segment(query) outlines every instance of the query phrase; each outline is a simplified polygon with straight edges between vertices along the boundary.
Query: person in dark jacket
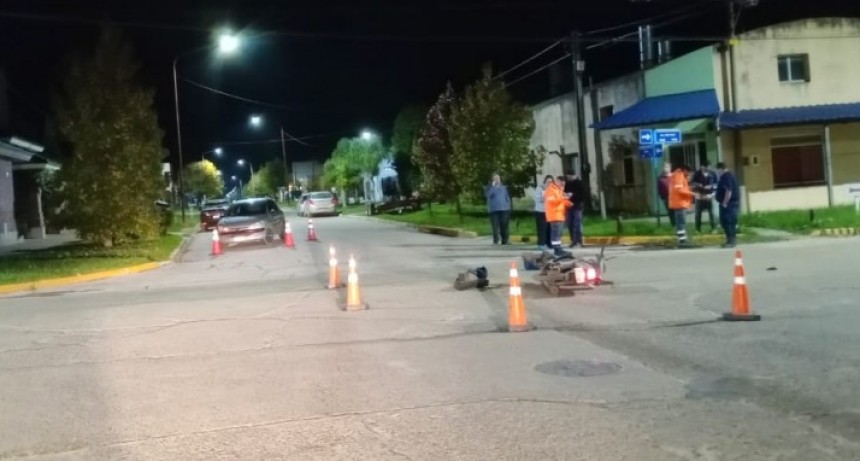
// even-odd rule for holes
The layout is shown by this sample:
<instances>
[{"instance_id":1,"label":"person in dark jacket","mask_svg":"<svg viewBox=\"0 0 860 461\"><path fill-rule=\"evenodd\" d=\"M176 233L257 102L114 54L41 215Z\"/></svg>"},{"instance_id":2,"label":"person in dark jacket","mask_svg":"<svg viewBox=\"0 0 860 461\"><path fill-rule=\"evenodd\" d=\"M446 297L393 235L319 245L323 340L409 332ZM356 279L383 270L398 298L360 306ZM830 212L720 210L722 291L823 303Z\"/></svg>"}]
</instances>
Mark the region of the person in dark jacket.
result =
<instances>
[{"instance_id":1,"label":"person in dark jacket","mask_svg":"<svg viewBox=\"0 0 860 461\"><path fill-rule=\"evenodd\" d=\"M717 202L720 207L720 211L719 216L721 225L725 233L726 241L723 247L731 248L736 245L739 210L740 206L740 191L738 183L733 173L728 170L723 162L719 162L717 166L719 177L715 193Z\"/></svg>"},{"instance_id":2,"label":"person in dark jacket","mask_svg":"<svg viewBox=\"0 0 860 461\"><path fill-rule=\"evenodd\" d=\"M493 233L493 244L509 245L509 223L510 213L512 209L512 202L507 187L502 183L499 174L493 175L491 183L485 187L485 194L488 206Z\"/></svg>"},{"instance_id":3,"label":"person in dark jacket","mask_svg":"<svg viewBox=\"0 0 860 461\"><path fill-rule=\"evenodd\" d=\"M583 234L582 230L583 220L583 214L586 198L586 193L583 181L571 171L567 171L564 187L565 196L573 203L573 206L567 209L566 222L570 235L571 243L570 247L581 247L583 244Z\"/></svg>"},{"instance_id":4,"label":"person in dark jacket","mask_svg":"<svg viewBox=\"0 0 860 461\"><path fill-rule=\"evenodd\" d=\"M716 174L711 170L709 162L703 162L697 172L693 175L691 187L696 196L695 205L695 225L697 232L701 232L702 213L707 211L711 232L715 231L715 226L713 206L714 191L715 191L718 179Z\"/></svg>"}]
</instances>

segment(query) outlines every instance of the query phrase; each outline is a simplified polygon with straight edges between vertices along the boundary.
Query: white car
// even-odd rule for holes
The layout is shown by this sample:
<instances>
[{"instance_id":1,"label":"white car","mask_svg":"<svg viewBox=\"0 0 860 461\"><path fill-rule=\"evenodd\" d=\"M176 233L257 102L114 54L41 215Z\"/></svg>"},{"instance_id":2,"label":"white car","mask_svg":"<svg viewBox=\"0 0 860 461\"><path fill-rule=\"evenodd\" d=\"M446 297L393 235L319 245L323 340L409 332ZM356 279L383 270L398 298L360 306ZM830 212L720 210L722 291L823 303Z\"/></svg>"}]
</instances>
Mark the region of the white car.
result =
<instances>
[{"instance_id":1,"label":"white car","mask_svg":"<svg viewBox=\"0 0 860 461\"><path fill-rule=\"evenodd\" d=\"M336 196L330 192L323 191L311 192L303 194L299 200L297 212L299 216L304 216L311 217L324 214L333 215L337 215L337 210L338 200Z\"/></svg>"}]
</instances>

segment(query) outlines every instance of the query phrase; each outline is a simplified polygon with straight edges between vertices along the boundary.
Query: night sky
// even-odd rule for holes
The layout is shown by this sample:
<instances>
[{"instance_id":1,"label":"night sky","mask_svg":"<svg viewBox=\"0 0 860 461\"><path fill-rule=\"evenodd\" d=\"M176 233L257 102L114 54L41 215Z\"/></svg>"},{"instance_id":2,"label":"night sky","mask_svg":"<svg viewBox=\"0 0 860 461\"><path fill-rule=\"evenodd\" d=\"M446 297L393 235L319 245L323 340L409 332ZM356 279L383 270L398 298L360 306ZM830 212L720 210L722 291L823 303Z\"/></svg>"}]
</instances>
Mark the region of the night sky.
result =
<instances>
[{"instance_id":1,"label":"night sky","mask_svg":"<svg viewBox=\"0 0 860 461\"><path fill-rule=\"evenodd\" d=\"M176 145L171 63L178 54L180 78L269 104L265 106L230 99L179 81L183 142L186 162L219 145L227 155L218 163L229 174L235 174L235 159L244 158L257 164L280 155L278 137L279 125L311 146L287 143L290 160L326 159L338 137L356 135L366 127L389 136L395 114L407 104L432 103L448 79L459 89L479 75L483 62L492 62L496 70L506 70L577 29L585 32L632 23L628 26L586 35L586 48L601 40L637 31L635 22L654 17L652 24L666 23L654 35L674 38L674 56L728 33L726 0L603 0L596 2L562 0L308 1L156 1L144 2L3 0L0 4L0 66L6 67L15 130L39 140L44 113L50 110L48 93L61 74L61 59L72 51L90 47L98 32L98 20L119 22L132 40L142 65L141 81L157 90L157 107L167 146L175 158ZM776 22L813 16L860 16L860 1L761 0L758 6L744 11L738 24L741 31ZM638 45L632 41L588 50L586 77L600 81L638 68ZM569 58L557 64L560 87L551 88L549 68L511 85L512 92L524 102L536 102L558 91L568 91L571 78ZM226 26L246 37L239 54L227 59L200 48L214 43L215 32ZM566 54L562 44L505 77L509 83ZM264 127L252 130L247 121L250 114L264 115Z\"/></svg>"}]
</instances>

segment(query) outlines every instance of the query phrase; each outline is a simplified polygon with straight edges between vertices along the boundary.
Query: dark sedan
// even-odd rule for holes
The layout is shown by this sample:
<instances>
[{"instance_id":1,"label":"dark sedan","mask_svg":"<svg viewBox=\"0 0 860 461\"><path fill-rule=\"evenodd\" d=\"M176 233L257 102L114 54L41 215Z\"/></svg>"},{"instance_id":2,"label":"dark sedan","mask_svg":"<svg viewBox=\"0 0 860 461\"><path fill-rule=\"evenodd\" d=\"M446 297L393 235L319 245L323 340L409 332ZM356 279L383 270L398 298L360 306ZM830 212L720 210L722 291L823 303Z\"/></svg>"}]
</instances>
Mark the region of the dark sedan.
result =
<instances>
[{"instance_id":1,"label":"dark sedan","mask_svg":"<svg viewBox=\"0 0 860 461\"><path fill-rule=\"evenodd\" d=\"M229 201L226 199L214 199L206 201L202 206L200 213L200 229L203 231L208 231L215 228L220 219L229 207Z\"/></svg>"},{"instance_id":2,"label":"dark sedan","mask_svg":"<svg viewBox=\"0 0 860 461\"><path fill-rule=\"evenodd\" d=\"M285 225L284 215L274 200L266 198L252 198L237 201L230 205L223 217L219 221L217 227L220 238L224 245L233 245L243 243L257 242L272 243L276 236L281 236Z\"/></svg>"}]
</instances>

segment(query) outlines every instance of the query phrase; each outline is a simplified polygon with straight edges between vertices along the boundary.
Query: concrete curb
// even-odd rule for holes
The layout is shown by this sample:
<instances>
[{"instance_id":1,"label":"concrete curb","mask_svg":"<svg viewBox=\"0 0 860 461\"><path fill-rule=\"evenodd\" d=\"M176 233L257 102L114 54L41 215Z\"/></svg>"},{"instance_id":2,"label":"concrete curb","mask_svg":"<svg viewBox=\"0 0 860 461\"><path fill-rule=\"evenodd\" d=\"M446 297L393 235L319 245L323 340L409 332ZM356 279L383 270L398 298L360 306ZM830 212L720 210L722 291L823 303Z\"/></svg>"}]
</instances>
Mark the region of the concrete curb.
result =
<instances>
[{"instance_id":1,"label":"concrete curb","mask_svg":"<svg viewBox=\"0 0 860 461\"><path fill-rule=\"evenodd\" d=\"M432 226L415 226L419 232L436 235L440 235L457 238L478 238L478 233L461 229Z\"/></svg>"},{"instance_id":2,"label":"concrete curb","mask_svg":"<svg viewBox=\"0 0 860 461\"><path fill-rule=\"evenodd\" d=\"M591 246L633 246L660 243L675 243L677 237L670 235L659 235L657 236L621 236L587 237L584 238L584 244ZM690 237L693 242L700 243L707 243L716 244L724 242L725 237L720 234L708 234L704 235L695 235ZM536 239L534 237L517 235L511 237L511 241L518 241L522 243L527 243ZM570 239L566 235L562 240L565 245L570 245Z\"/></svg>"},{"instance_id":3,"label":"concrete curb","mask_svg":"<svg viewBox=\"0 0 860 461\"><path fill-rule=\"evenodd\" d=\"M148 271L161 267L167 263L162 262L151 262L118 269L90 273L58 278L40 280L15 284L0 285L0 294L8 294L27 291L35 291L39 289L50 288L93 281L106 279Z\"/></svg>"},{"instance_id":4,"label":"concrete curb","mask_svg":"<svg viewBox=\"0 0 860 461\"><path fill-rule=\"evenodd\" d=\"M816 236L855 236L860 235L860 228L828 228L814 231L809 235Z\"/></svg>"}]
</instances>

